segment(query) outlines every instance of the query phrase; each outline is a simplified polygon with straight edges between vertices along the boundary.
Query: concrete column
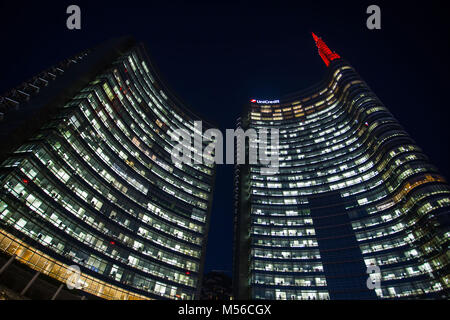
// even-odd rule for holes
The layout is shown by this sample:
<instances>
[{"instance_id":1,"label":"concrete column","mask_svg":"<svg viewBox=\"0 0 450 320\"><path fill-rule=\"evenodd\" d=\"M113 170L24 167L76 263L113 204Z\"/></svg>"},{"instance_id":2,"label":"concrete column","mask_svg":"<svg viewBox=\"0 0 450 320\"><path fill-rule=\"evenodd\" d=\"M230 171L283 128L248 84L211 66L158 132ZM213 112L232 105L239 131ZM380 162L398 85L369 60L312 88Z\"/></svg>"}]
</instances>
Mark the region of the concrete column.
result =
<instances>
[{"instance_id":1,"label":"concrete column","mask_svg":"<svg viewBox=\"0 0 450 320\"><path fill-rule=\"evenodd\" d=\"M63 288L64 287L64 283L62 283L59 287L58 289L51 299L52 300L56 300L57 297Z\"/></svg>"},{"instance_id":2,"label":"concrete column","mask_svg":"<svg viewBox=\"0 0 450 320\"><path fill-rule=\"evenodd\" d=\"M24 289L22 290L21 295L24 296L28 290L38 277L40 274L39 270L33 277Z\"/></svg>"},{"instance_id":3,"label":"concrete column","mask_svg":"<svg viewBox=\"0 0 450 320\"><path fill-rule=\"evenodd\" d=\"M17 256L15 255L11 256L10 258L3 266L0 270L0 275L10 266Z\"/></svg>"}]
</instances>

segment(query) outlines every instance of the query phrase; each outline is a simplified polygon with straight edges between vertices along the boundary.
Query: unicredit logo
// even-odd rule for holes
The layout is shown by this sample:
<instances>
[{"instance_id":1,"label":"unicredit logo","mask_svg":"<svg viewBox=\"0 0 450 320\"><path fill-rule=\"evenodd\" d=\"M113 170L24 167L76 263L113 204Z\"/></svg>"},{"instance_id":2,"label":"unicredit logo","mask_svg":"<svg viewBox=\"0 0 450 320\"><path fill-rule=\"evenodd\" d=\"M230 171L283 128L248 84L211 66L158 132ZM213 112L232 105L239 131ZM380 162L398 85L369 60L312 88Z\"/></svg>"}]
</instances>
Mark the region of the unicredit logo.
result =
<instances>
[{"instance_id":1,"label":"unicredit logo","mask_svg":"<svg viewBox=\"0 0 450 320\"><path fill-rule=\"evenodd\" d=\"M252 99L251 101L252 103L265 104L275 104L280 103L280 100L260 100Z\"/></svg>"}]
</instances>

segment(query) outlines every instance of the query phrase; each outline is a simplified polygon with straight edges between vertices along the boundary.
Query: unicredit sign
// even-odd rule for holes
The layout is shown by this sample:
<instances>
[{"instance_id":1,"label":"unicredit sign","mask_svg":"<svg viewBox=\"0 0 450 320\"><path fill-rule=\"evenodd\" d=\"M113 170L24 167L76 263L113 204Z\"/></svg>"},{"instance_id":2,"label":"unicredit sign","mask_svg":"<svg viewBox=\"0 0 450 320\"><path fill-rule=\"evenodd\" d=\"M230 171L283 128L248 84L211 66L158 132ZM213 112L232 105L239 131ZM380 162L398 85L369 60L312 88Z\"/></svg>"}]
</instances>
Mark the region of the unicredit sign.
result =
<instances>
[{"instance_id":1,"label":"unicredit sign","mask_svg":"<svg viewBox=\"0 0 450 320\"><path fill-rule=\"evenodd\" d=\"M265 104L275 104L280 103L280 100L260 100L252 99L251 101L252 103Z\"/></svg>"}]
</instances>

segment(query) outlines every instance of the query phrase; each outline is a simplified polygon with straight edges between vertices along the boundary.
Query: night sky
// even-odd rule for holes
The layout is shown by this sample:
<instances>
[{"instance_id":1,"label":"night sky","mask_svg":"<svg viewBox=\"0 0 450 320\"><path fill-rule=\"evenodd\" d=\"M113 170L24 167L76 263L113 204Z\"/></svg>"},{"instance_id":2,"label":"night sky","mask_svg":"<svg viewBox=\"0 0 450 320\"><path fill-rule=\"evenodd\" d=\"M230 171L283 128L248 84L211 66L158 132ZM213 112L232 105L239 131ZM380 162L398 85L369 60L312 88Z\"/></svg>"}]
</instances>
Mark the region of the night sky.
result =
<instances>
[{"instance_id":1,"label":"night sky","mask_svg":"<svg viewBox=\"0 0 450 320\"><path fill-rule=\"evenodd\" d=\"M112 37L131 35L146 44L163 77L173 89L193 111L219 125L222 130L235 127L235 122L243 107L251 98L274 99L313 85L325 76L326 68L318 54L311 36L311 30L321 36L330 47L351 63L373 90L446 177L450 177L449 131L449 48L450 30L446 12L437 1L419 2L393 1L389 2L345 1L248 2L244 5L230 2L218 3L211 1L185 3L161 1L73 1L0 1L1 48L0 53L0 92L4 92L64 59ZM233 166L219 166L217 177L205 271L222 270L232 275ZM71 4L80 5L82 12L82 31L69 31L66 27L66 7ZM366 8L371 4L379 4L382 14L382 30L366 29Z\"/></svg>"}]
</instances>

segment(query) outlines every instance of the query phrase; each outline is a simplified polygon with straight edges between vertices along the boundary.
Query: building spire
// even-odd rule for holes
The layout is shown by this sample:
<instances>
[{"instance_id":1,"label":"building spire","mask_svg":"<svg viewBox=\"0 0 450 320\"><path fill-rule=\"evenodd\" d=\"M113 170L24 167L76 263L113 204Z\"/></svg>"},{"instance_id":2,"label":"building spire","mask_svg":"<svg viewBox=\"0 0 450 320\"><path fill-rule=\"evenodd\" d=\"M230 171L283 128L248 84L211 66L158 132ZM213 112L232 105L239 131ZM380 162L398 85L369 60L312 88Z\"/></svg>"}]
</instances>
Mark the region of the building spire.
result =
<instances>
[{"instance_id":1,"label":"building spire","mask_svg":"<svg viewBox=\"0 0 450 320\"><path fill-rule=\"evenodd\" d=\"M318 49L319 53L319 54L326 65L328 67L333 60L341 58L337 53L331 51L322 39L317 36L313 31L312 35Z\"/></svg>"}]
</instances>

